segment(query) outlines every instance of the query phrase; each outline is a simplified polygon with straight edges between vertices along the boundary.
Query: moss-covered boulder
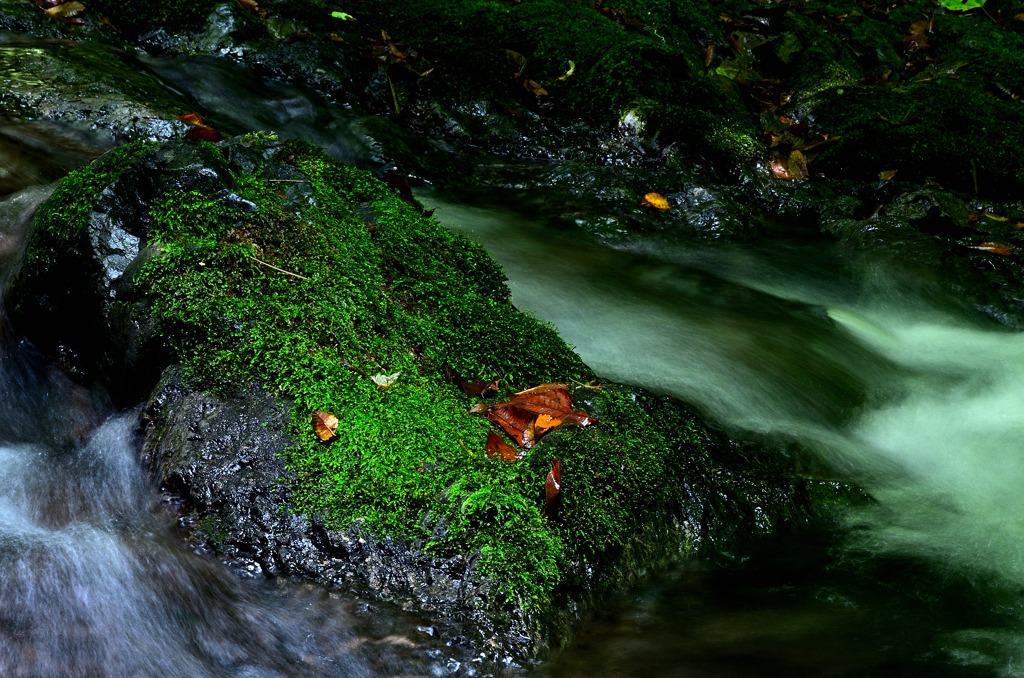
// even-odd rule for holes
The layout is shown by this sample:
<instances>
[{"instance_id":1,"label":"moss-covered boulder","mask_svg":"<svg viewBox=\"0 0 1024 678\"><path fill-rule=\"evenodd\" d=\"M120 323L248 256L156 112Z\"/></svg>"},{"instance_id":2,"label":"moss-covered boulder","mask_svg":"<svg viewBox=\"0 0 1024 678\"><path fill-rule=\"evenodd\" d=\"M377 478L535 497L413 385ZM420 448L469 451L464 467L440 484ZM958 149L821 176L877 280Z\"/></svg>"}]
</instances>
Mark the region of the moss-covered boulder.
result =
<instances>
[{"instance_id":1,"label":"moss-covered boulder","mask_svg":"<svg viewBox=\"0 0 1024 678\"><path fill-rule=\"evenodd\" d=\"M598 382L552 327L514 309L499 266L477 245L447 231L366 172L336 162L305 142L280 143L255 134L215 145L203 142L126 145L70 175L40 210L19 278L8 300L16 324L80 379L99 379L126 405L145 398L146 458L157 481L181 498L189 538L248 573L299 574L338 586L358 585L449 620L473 647L518 657L534 656L550 643L563 643L574 620L606 592L692 552L696 546L769 531L827 512L837 487L800 478L767 455L736 446L709 431L685 406L633 389ZM452 382L453 371L469 379L501 379L497 399L544 382L569 382L576 406L598 419L592 426L556 429L514 464L484 453L491 423L468 412L475 401ZM324 442L315 434L310 415L319 409L339 417L337 436ZM557 458L561 465L561 493L556 506L545 505L545 478Z\"/></svg>"}]
</instances>

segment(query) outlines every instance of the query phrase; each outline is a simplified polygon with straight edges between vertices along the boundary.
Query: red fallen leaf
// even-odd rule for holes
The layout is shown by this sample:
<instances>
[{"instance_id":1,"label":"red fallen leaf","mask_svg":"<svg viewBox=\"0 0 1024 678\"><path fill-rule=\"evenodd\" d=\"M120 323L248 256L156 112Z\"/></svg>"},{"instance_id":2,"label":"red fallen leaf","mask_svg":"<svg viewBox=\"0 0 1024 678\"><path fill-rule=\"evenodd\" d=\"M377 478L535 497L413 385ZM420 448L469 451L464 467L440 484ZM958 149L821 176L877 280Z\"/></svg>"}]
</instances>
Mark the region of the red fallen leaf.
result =
<instances>
[{"instance_id":1,"label":"red fallen leaf","mask_svg":"<svg viewBox=\"0 0 1024 678\"><path fill-rule=\"evenodd\" d=\"M205 141L215 143L223 140L224 136L217 130L205 127L195 127L187 132L185 136L185 140L198 141Z\"/></svg>"},{"instance_id":2,"label":"red fallen leaf","mask_svg":"<svg viewBox=\"0 0 1024 678\"><path fill-rule=\"evenodd\" d=\"M337 417L329 413L318 410L312 413L312 424L316 435L322 441L326 441L336 436L336 432L339 422Z\"/></svg>"},{"instance_id":3,"label":"red fallen leaf","mask_svg":"<svg viewBox=\"0 0 1024 678\"><path fill-rule=\"evenodd\" d=\"M199 115L192 113L185 115L177 116L178 119L194 125L201 126L205 126L205 125L202 119Z\"/></svg>"},{"instance_id":4,"label":"red fallen leaf","mask_svg":"<svg viewBox=\"0 0 1024 678\"><path fill-rule=\"evenodd\" d=\"M582 411L573 411L562 416L562 420L577 424L583 427L589 426L597 422L597 417L594 416Z\"/></svg>"},{"instance_id":5,"label":"red fallen leaf","mask_svg":"<svg viewBox=\"0 0 1024 678\"><path fill-rule=\"evenodd\" d=\"M570 385L563 383L555 382L553 383L547 383L532 388L517 392L513 395L517 396L544 393L556 390L568 390Z\"/></svg>"},{"instance_id":6,"label":"red fallen leaf","mask_svg":"<svg viewBox=\"0 0 1024 678\"><path fill-rule=\"evenodd\" d=\"M551 469L548 473L545 480L546 513L549 518L552 517L560 496L561 486L561 463L559 459L555 459Z\"/></svg>"},{"instance_id":7,"label":"red fallen leaf","mask_svg":"<svg viewBox=\"0 0 1024 678\"><path fill-rule=\"evenodd\" d=\"M571 396L567 390L563 388L551 389L553 390L515 394L510 403L522 409L539 415L542 414L557 418L572 411L572 403Z\"/></svg>"},{"instance_id":8,"label":"red fallen leaf","mask_svg":"<svg viewBox=\"0 0 1024 678\"><path fill-rule=\"evenodd\" d=\"M998 242L986 242L971 248L1005 256L1015 253L1017 249Z\"/></svg>"},{"instance_id":9,"label":"red fallen leaf","mask_svg":"<svg viewBox=\"0 0 1024 678\"><path fill-rule=\"evenodd\" d=\"M486 455L490 458L499 458L503 461L508 462L516 462L522 458L520 451L508 444L498 435L489 430L486 445Z\"/></svg>"},{"instance_id":10,"label":"red fallen leaf","mask_svg":"<svg viewBox=\"0 0 1024 678\"><path fill-rule=\"evenodd\" d=\"M463 392L467 395L475 397L487 398L496 395L500 379L488 380L481 380L469 383L446 362L443 366L443 372L445 380L448 384L458 385Z\"/></svg>"},{"instance_id":11,"label":"red fallen leaf","mask_svg":"<svg viewBox=\"0 0 1024 678\"><path fill-rule=\"evenodd\" d=\"M528 449L532 447L535 443L532 425L536 417L534 413L523 410L509 403L505 403L486 408L486 414L491 421L497 424L514 440L521 446Z\"/></svg>"}]
</instances>

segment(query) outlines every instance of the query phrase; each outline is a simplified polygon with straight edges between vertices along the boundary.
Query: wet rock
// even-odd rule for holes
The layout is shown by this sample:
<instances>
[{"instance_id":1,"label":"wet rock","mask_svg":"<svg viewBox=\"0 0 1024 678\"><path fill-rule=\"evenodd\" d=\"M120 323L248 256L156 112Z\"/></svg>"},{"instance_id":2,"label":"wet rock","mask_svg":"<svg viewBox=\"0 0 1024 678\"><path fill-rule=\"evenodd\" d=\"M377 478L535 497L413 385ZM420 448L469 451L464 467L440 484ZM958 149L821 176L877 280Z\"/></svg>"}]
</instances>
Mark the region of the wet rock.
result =
<instances>
[{"instance_id":1,"label":"wet rock","mask_svg":"<svg viewBox=\"0 0 1024 678\"><path fill-rule=\"evenodd\" d=\"M188 111L188 105L130 64L130 57L116 48L96 43L78 43L65 40L39 40L4 31L0 33L0 74L5 84L0 96L0 118L27 118L57 122L65 125L104 130L111 144L136 139L167 139L182 133L188 127L174 116Z\"/></svg>"},{"instance_id":2,"label":"wet rock","mask_svg":"<svg viewBox=\"0 0 1024 678\"><path fill-rule=\"evenodd\" d=\"M291 403L256 388L240 392L230 401L192 390L183 383L181 366L169 366L140 414L144 437L142 459L153 480L180 505L183 537L199 552L214 553L242 577L296 575L331 586L370 595L429 612L439 627L434 632L446 637L493 638L506 651L526 656L536 652L525 622L511 613L498 617L485 603L492 596L490 580L474 570L475 555L435 558L386 536L376 535L358 523L344 530L330 529L321 521L300 512L292 500L294 475L282 457L294 442L289 433ZM476 643L468 643L468 650L477 650Z\"/></svg>"}]
</instances>

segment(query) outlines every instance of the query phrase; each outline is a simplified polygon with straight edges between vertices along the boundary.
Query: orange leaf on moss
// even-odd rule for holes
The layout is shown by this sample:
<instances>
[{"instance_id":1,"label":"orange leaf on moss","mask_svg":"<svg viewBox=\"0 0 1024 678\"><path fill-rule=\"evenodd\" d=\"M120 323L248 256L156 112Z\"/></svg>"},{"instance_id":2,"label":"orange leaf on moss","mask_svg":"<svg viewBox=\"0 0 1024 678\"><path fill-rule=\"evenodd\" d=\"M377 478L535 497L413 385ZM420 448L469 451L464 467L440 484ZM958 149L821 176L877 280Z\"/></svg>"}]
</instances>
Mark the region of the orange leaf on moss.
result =
<instances>
[{"instance_id":1,"label":"orange leaf on moss","mask_svg":"<svg viewBox=\"0 0 1024 678\"><path fill-rule=\"evenodd\" d=\"M338 418L332 414L318 410L312 413L312 424L316 435L322 441L327 441L336 436L336 431L339 424Z\"/></svg>"}]
</instances>

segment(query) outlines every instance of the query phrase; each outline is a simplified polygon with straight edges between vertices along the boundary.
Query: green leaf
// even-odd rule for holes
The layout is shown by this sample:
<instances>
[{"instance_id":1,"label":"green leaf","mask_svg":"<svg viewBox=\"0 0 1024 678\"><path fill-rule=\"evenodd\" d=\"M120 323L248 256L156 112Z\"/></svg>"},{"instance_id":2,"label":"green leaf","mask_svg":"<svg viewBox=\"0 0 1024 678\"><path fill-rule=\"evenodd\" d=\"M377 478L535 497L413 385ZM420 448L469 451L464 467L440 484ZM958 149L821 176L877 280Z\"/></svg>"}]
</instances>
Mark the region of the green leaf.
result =
<instances>
[{"instance_id":1,"label":"green leaf","mask_svg":"<svg viewBox=\"0 0 1024 678\"><path fill-rule=\"evenodd\" d=\"M331 12L331 16L338 19L349 21L355 21L355 19L352 15L342 12L336 11Z\"/></svg>"},{"instance_id":2,"label":"green leaf","mask_svg":"<svg viewBox=\"0 0 1024 678\"><path fill-rule=\"evenodd\" d=\"M776 40L774 46L775 53L783 63L787 64L791 63L797 53L803 49L803 45L795 34L791 32L783 32Z\"/></svg>"},{"instance_id":3,"label":"green leaf","mask_svg":"<svg viewBox=\"0 0 1024 678\"><path fill-rule=\"evenodd\" d=\"M939 0L939 4L946 9L956 11L966 11L984 6L986 0Z\"/></svg>"},{"instance_id":4,"label":"green leaf","mask_svg":"<svg viewBox=\"0 0 1024 678\"><path fill-rule=\"evenodd\" d=\"M740 75L742 69L738 61L734 59L729 59L724 61L716 68L715 72L719 75L726 77L730 79L734 79Z\"/></svg>"}]
</instances>

